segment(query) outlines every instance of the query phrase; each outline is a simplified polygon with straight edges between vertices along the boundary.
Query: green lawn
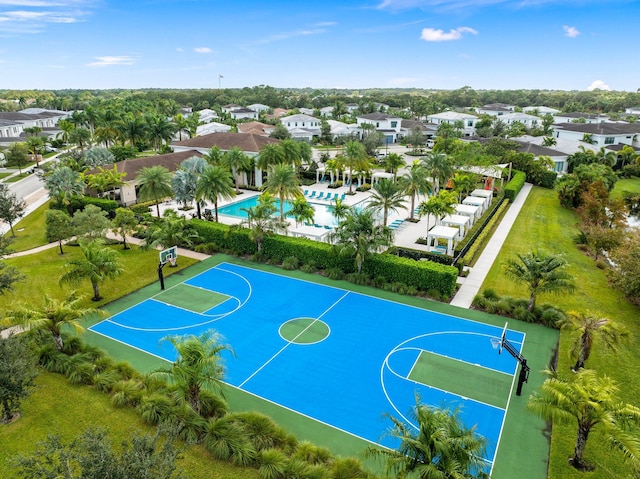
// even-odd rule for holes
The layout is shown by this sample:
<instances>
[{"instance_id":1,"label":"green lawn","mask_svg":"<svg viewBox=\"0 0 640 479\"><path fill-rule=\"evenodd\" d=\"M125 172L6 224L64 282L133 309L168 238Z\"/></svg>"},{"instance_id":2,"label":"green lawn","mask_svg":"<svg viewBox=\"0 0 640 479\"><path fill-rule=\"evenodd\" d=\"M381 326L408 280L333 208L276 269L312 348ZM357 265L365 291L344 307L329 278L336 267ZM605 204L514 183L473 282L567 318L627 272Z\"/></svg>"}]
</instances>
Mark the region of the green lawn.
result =
<instances>
[{"instance_id":1,"label":"green lawn","mask_svg":"<svg viewBox=\"0 0 640 479\"><path fill-rule=\"evenodd\" d=\"M619 180L615 185L611 193L611 198L614 199L621 198L623 192L627 191L633 193L640 193L640 178L633 177L635 178L623 179Z\"/></svg>"},{"instance_id":2,"label":"green lawn","mask_svg":"<svg viewBox=\"0 0 640 479\"><path fill-rule=\"evenodd\" d=\"M24 251L44 245L48 243L45 236L45 218L46 212L49 208L49 201L42 205L13 225L15 236L11 245L11 249L15 251ZM4 235L11 238L11 230Z\"/></svg>"},{"instance_id":3,"label":"green lawn","mask_svg":"<svg viewBox=\"0 0 640 479\"><path fill-rule=\"evenodd\" d=\"M14 478L15 467L11 459L18 454L27 454L35 449L36 443L45 439L48 434L59 434L66 440L76 437L89 427L101 427L110 431L114 446L125 440L130 440L132 434L139 433L154 434L154 429L144 424L138 413L133 409L111 407L110 396L87 386L73 386L64 376L48 373L42 373L37 380L37 386L33 394L24 402L22 418L9 425L0 425L0 478ZM179 461L179 467L191 479L205 479L216 477L235 479L255 479L259 477L256 469L236 467L227 462L214 461L202 447L191 446L184 449L183 456Z\"/></svg>"},{"instance_id":4,"label":"green lawn","mask_svg":"<svg viewBox=\"0 0 640 479\"><path fill-rule=\"evenodd\" d=\"M5 179L4 182L7 183L13 183L25 178L29 176L29 174L23 172L23 173L16 175L10 178Z\"/></svg>"},{"instance_id":5,"label":"green lawn","mask_svg":"<svg viewBox=\"0 0 640 479\"><path fill-rule=\"evenodd\" d=\"M542 248L555 253L563 253L569 264L569 270L576 280L577 288L574 294L558 296L541 296L540 302L553 304L567 311L573 310L580 311L591 310L599 312L604 316L614 319L627 327L632 333L631 345L622 347L617 355L597 349L597 344L586 366L615 379L620 386L620 397L625 401L640 406L640 351L633 345L640 336L639 308L628 303L620 293L610 288L604 271L596 268L593 261L576 248L573 239L577 232L578 217L571 211L561 208L555 191L534 187L500 253L499 260L493 266L483 285L483 289L491 288L499 294L525 298L528 294L525 288L504 279L501 262L520 253ZM597 471L590 473L579 472L568 466L567 460L572 454L576 436L575 425L553 427L551 453L548 477L554 479L575 478L588 479L604 477L629 477L628 467L607 447L600 432L591 433L585 457L598 465ZM563 375L571 376L569 369L572 363L569 355L571 340L566 333L561 333L558 371Z\"/></svg>"},{"instance_id":6,"label":"green lawn","mask_svg":"<svg viewBox=\"0 0 640 479\"><path fill-rule=\"evenodd\" d=\"M1 180L13 174L12 172L1 172L0 175L0 180Z\"/></svg>"},{"instance_id":7,"label":"green lawn","mask_svg":"<svg viewBox=\"0 0 640 479\"><path fill-rule=\"evenodd\" d=\"M0 310L4 311L22 302L28 302L39 305L45 293L54 298L64 299L71 289L69 286L60 287L58 281L63 272L65 263L70 260L81 256L80 246L64 246L65 254L61 256L57 248L50 249L39 253L8 259L6 263L15 266L27 279L14 284L14 290L6 293L0 297ZM154 250L144 251L134 246L128 250L123 250L121 245L110 246L117 250L122 256L122 263L125 269L125 274L114 280L108 280L100 286L100 291L104 299L99 302L91 302L92 289L88 280L76 288L82 294L87 294L84 303L84 307L99 307L124 296L158 280L157 275L158 253ZM178 273L184 268L197 262L193 259L184 257L179 259L177 268L164 268L165 276Z\"/></svg>"}]
</instances>

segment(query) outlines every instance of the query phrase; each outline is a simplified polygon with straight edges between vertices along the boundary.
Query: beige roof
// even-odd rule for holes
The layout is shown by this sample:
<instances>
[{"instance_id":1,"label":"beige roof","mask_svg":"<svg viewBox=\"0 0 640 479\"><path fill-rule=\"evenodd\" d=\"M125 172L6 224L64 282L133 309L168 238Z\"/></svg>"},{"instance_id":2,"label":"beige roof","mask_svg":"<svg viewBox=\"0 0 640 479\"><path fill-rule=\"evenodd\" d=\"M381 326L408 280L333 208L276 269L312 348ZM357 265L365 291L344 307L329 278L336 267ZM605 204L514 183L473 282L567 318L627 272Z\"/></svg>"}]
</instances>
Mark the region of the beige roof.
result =
<instances>
[{"instance_id":1,"label":"beige roof","mask_svg":"<svg viewBox=\"0 0 640 479\"><path fill-rule=\"evenodd\" d=\"M234 147L237 147L244 152L259 153L266 144L278 143L279 140L267 137L249 133L224 133L220 132L201 136L182 141L173 142L172 146L186 147L195 149L198 148L204 148L208 149L216 146L222 150L227 151Z\"/></svg>"},{"instance_id":2,"label":"beige roof","mask_svg":"<svg viewBox=\"0 0 640 479\"><path fill-rule=\"evenodd\" d=\"M267 130L273 130L275 126L267 124L260 122L252 121L245 123L240 123L237 125L239 133L247 133L254 134L262 136L268 136Z\"/></svg>"},{"instance_id":3,"label":"beige roof","mask_svg":"<svg viewBox=\"0 0 640 479\"><path fill-rule=\"evenodd\" d=\"M138 173L142 168L156 166L163 166L171 172L176 171L182 161L195 156L201 157L202 155L196 151L182 151L184 152L171 153L121 161L116 163L117 171L121 173L126 173L124 181L131 181L135 179ZM113 168L113 164L102 167L107 170ZM97 173L98 169L94 169L89 173Z\"/></svg>"}]
</instances>

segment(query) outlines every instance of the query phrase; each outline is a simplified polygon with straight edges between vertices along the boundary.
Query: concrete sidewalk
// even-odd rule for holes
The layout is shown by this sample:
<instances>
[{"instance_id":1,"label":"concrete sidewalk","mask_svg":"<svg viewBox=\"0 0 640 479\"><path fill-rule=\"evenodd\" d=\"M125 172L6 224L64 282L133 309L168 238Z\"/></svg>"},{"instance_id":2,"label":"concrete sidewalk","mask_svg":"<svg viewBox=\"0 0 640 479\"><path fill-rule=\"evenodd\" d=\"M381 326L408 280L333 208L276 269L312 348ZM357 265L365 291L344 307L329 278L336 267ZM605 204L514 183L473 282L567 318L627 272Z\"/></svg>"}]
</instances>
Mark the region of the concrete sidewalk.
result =
<instances>
[{"instance_id":1,"label":"concrete sidewalk","mask_svg":"<svg viewBox=\"0 0 640 479\"><path fill-rule=\"evenodd\" d=\"M450 303L452 305L464 308L470 308L473 300L479 291L488 273L496 259L514 223L532 188L532 184L526 183L517 196L500 223L475 265L471 269L469 274L464 280L458 291Z\"/></svg>"}]
</instances>

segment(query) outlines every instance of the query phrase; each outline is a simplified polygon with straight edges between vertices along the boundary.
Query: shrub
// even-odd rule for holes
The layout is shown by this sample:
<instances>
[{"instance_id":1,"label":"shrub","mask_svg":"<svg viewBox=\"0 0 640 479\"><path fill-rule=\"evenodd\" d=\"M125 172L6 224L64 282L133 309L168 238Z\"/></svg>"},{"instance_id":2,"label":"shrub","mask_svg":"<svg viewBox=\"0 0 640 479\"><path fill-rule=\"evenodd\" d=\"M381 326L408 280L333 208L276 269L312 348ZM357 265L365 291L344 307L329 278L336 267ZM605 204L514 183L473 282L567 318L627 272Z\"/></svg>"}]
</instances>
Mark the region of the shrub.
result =
<instances>
[{"instance_id":1,"label":"shrub","mask_svg":"<svg viewBox=\"0 0 640 479\"><path fill-rule=\"evenodd\" d=\"M142 397L138 406L137 409L144 421L150 424L159 424L163 419L168 419L175 404L167 395L158 393L152 393Z\"/></svg>"},{"instance_id":2,"label":"shrub","mask_svg":"<svg viewBox=\"0 0 640 479\"><path fill-rule=\"evenodd\" d=\"M513 176L511 180L507 184L504 189L504 196L508 198L512 203L515 198L522 188L526 180L526 175L524 172L516 170L512 170Z\"/></svg>"},{"instance_id":3,"label":"shrub","mask_svg":"<svg viewBox=\"0 0 640 479\"><path fill-rule=\"evenodd\" d=\"M550 189L554 188L557 177L557 173L554 171L548 171L543 173L542 173L539 184L539 186Z\"/></svg>"},{"instance_id":4,"label":"shrub","mask_svg":"<svg viewBox=\"0 0 640 479\"><path fill-rule=\"evenodd\" d=\"M288 270L294 270L298 269L300 262L296 256L289 256L283 260L282 265L283 269Z\"/></svg>"},{"instance_id":5,"label":"shrub","mask_svg":"<svg viewBox=\"0 0 640 479\"><path fill-rule=\"evenodd\" d=\"M284 477L284 473L288 462L288 459L285 453L277 449L266 449L261 451L258 457L259 467L258 471L261 479L280 479Z\"/></svg>"}]
</instances>

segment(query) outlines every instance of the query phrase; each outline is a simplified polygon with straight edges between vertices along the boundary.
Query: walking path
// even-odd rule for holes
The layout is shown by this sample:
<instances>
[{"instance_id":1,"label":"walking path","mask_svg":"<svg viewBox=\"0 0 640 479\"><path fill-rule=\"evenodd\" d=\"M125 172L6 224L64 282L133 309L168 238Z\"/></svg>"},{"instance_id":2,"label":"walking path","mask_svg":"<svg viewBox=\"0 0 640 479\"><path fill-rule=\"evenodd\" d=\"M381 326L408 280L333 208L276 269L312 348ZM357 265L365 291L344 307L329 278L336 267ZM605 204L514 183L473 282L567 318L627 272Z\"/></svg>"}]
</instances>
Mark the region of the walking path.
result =
<instances>
[{"instance_id":1,"label":"walking path","mask_svg":"<svg viewBox=\"0 0 640 479\"><path fill-rule=\"evenodd\" d=\"M532 188L532 184L526 183L525 184L515 199L487 244L478 260L470 271L469 275L465 278L460 288L450 303L452 305L464 308L470 308L473 300L477 294L488 273L496 259L504 242L529 194Z\"/></svg>"}]
</instances>

